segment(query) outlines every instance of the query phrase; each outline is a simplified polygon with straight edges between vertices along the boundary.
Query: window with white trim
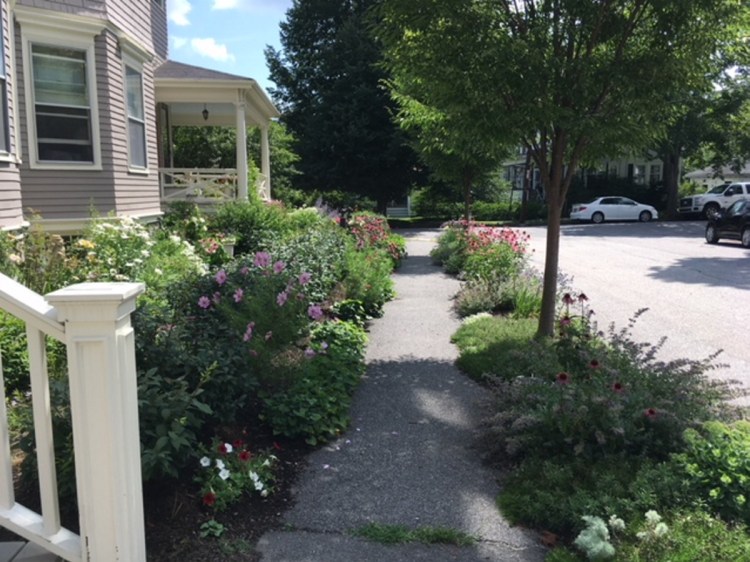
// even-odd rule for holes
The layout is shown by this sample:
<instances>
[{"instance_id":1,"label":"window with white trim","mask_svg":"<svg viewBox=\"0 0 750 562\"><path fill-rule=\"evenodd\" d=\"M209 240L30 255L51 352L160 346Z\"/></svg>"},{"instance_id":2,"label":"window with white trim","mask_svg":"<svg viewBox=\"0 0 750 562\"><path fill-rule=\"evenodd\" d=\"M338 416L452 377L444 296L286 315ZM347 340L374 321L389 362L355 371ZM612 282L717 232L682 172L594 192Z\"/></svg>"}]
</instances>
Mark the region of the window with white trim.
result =
<instances>
[{"instance_id":1,"label":"window with white trim","mask_svg":"<svg viewBox=\"0 0 750 562\"><path fill-rule=\"evenodd\" d=\"M37 43L31 43L32 80L37 161L41 163L69 162L74 163L94 163L94 145L92 135L92 113L87 52L81 49Z\"/></svg>"},{"instance_id":2,"label":"window with white trim","mask_svg":"<svg viewBox=\"0 0 750 562\"><path fill-rule=\"evenodd\" d=\"M129 65L125 65L125 86L127 106L128 136L129 164L132 168L147 169L147 153L145 127L143 85L142 72Z\"/></svg>"}]
</instances>

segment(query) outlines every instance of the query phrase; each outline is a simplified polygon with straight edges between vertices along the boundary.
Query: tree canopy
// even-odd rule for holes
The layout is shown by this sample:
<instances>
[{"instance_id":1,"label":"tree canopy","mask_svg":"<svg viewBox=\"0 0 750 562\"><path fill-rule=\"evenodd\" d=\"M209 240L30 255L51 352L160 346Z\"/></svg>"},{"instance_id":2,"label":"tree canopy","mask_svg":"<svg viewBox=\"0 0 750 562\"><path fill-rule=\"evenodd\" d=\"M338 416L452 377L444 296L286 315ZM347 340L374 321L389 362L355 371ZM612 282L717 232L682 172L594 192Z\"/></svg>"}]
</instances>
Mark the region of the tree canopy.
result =
<instances>
[{"instance_id":1,"label":"tree canopy","mask_svg":"<svg viewBox=\"0 0 750 562\"><path fill-rule=\"evenodd\" d=\"M409 187L423 176L420 165L404 134L392 120L394 106L383 83L385 72L379 67L381 48L368 32L368 12L379 0L295 0L281 26L281 51L267 48L266 55L271 78L278 86L270 91L283 113L282 119L295 138L294 150L300 156L299 169L301 173L295 180L296 187L304 189L336 189L368 195L384 206L388 200L405 195Z\"/></svg>"},{"instance_id":2,"label":"tree canopy","mask_svg":"<svg viewBox=\"0 0 750 562\"><path fill-rule=\"evenodd\" d=\"M547 247L539 335L554 334L561 215L570 183L579 166L592 164L603 158L643 149L664 135L675 100L692 91L706 91L716 55L727 38L727 29L737 29L746 9L742 0L479 0L463 2L450 0L385 0L379 12L380 23L378 37L384 42L387 65L401 94L449 115L464 115L479 138L496 145L499 136L504 142L525 145L540 172L548 207Z\"/></svg>"}]
</instances>

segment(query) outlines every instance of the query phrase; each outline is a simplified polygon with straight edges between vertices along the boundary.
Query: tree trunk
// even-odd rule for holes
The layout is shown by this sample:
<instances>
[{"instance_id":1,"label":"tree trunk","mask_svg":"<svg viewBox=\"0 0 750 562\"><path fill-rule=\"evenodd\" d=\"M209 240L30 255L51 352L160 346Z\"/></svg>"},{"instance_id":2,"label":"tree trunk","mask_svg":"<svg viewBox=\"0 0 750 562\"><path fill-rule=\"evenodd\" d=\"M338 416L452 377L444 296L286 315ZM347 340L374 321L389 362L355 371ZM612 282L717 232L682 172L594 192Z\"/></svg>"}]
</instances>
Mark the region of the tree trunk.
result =
<instances>
[{"instance_id":1,"label":"tree trunk","mask_svg":"<svg viewBox=\"0 0 750 562\"><path fill-rule=\"evenodd\" d=\"M527 149L526 154L526 159L524 168L524 172L520 216L520 223L523 224L527 221L528 213L528 202L531 183L531 151Z\"/></svg>"},{"instance_id":2,"label":"tree trunk","mask_svg":"<svg viewBox=\"0 0 750 562\"><path fill-rule=\"evenodd\" d=\"M555 320L557 301L557 284L559 257L559 249L562 203L560 199L560 185L549 185L548 190L548 218L545 263L543 282L542 304L537 333L537 337L553 337L555 332Z\"/></svg>"},{"instance_id":3,"label":"tree trunk","mask_svg":"<svg viewBox=\"0 0 750 562\"><path fill-rule=\"evenodd\" d=\"M464 203L464 217L466 221L471 221L472 195L471 191L473 175L471 169L465 168L463 174L463 181Z\"/></svg>"},{"instance_id":4,"label":"tree trunk","mask_svg":"<svg viewBox=\"0 0 750 562\"><path fill-rule=\"evenodd\" d=\"M679 174L680 160L679 151L667 153L662 160L664 168L664 176L663 176L667 197L666 218L675 218L677 214L679 191Z\"/></svg>"}]
</instances>

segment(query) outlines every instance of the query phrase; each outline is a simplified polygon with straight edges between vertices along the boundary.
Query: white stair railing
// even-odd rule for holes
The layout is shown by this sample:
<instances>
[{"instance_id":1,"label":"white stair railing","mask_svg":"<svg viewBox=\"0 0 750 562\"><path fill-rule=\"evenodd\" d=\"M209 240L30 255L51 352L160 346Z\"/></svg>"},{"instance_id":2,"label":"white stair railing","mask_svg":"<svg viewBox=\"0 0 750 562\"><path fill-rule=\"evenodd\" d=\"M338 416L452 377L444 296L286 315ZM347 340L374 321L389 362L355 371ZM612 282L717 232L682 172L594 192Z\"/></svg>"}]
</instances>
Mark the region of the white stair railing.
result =
<instances>
[{"instance_id":1,"label":"white stair railing","mask_svg":"<svg viewBox=\"0 0 750 562\"><path fill-rule=\"evenodd\" d=\"M70 286L43 297L0 273L0 308L26 322L41 506L41 515L15 502L8 421L0 361L0 525L70 562L144 562L146 558L140 463L134 336L130 321L136 298L145 288L140 283L89 283ZM61 526L54 457L50 396L45 344L46 335L66 344L80 525L80 536Z\"/></svg>"}]
</instances>

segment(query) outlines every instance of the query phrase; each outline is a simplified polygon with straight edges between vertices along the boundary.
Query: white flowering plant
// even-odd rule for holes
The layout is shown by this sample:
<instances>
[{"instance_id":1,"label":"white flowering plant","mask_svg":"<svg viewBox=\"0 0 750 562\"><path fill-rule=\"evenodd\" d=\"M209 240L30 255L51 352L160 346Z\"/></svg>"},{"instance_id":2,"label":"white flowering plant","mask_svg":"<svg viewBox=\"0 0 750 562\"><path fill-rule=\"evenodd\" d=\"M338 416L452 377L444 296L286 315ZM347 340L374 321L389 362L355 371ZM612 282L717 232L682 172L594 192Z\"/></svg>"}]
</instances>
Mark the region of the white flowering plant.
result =
<instances>
[{"instance_id":1,"label":"white flowering plant","mask_svg":"<svg viewBox=\"0 0 750 562\"><path fill-rule=\"evenodd\" d=\"M275 468L278 458L267 452L253 452L241 438L230 443L214 437L209 449L203 448L199 462L199 467L195 479L201 489L200 493L202 504L216 511L221 511L234 504L246 495L258 494L264 498L274 492Z\"/></svg>"}]
</instances>

